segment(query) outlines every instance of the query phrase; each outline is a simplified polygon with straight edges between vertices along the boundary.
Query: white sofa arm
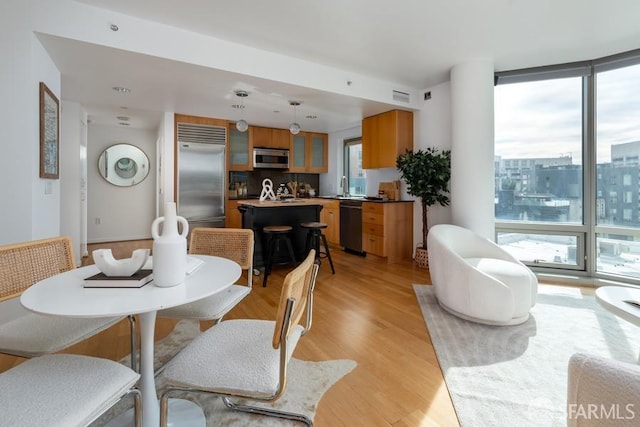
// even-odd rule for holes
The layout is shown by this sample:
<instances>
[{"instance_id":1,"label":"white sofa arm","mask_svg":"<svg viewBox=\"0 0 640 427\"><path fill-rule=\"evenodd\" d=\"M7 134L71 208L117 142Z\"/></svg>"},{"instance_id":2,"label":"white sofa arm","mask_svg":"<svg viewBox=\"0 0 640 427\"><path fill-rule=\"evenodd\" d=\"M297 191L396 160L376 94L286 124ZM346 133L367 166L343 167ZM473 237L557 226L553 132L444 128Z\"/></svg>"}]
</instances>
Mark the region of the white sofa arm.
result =
<instances>
[{"instance_id":1,"label":"white sofa arm","mask_svg":"<svg viewBox=\"0 0 640 427\"><path fill-rule=\"evenodd\" d=\"M637 426L640 422L640 365L633 364L582 353L577 353L570 357L568 368L567 409L567 427L576 427Z\"/></svg>"}]
</instances>

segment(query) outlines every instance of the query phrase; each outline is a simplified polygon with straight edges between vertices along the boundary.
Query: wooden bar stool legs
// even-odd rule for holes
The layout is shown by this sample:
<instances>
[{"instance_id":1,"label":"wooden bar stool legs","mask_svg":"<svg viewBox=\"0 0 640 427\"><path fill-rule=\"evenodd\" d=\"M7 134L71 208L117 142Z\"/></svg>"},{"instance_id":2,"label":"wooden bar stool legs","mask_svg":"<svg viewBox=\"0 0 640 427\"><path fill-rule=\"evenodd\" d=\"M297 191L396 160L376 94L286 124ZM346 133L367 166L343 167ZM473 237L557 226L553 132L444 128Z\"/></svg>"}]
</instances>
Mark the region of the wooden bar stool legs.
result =
<instances>
[{"instance_id":1,"label":"wooden bar stool legs","mask_svg":"<svg viewBox=\"0 0 640 427\"><path fill-rule=\"evenodd\" d=\"M316 253L316 260L320 261L320 257L326 257L329 261L333 275L335 272L334 266L331 257L326 237L321 230L327 228L327 224L319 222L306 222L300 224L301 227L308 229L306 241L305 254L308 254L310 249L315 249ZM320 252L320 243L321 239L324 247L324 252Z\"/></svg>"},{"instance_id":2,"label":"wooden bar stool legs","mask_svg":"<svg viewBox=\"0 0 640 427\"><path fill-rule=\"evenodd\" d=\"M295 267L297 264L290 237L289 235L293 228L290 226L267 226L262 229L266 240L265 265L265 269L263 281L263 287L266 287L269 275L270 275L273 263L274 254L279 250L280 242L284 241L286 245L290 261Z\"/></svg>"}]
</instances>

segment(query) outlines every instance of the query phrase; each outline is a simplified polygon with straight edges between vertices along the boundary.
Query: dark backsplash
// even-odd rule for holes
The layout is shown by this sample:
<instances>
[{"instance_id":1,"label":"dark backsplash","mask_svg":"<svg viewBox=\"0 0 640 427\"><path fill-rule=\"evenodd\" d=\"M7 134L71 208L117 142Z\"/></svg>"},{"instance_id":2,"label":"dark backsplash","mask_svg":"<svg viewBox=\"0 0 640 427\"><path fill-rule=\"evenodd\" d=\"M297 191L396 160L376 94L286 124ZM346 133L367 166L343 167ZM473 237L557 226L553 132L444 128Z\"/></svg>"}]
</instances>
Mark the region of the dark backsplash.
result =
<instances>
[{"instance_id":1,"label":"dark backsplash","mask_svg":"<svg viewBox=\"0 0 640 427\"><path fill-rule=\"evenodd\" d=\"M267 178L273 182L274 193L280 184L289 182L308 183L316 190L316 195L318 195L319 183L319 174L295 173L290 173L278 170L262 169L246 172L229 172L229 183L243 182L247 184L247 193L248 197L259 197L262 190L262 181Z\"/></svg>"}]
</instances>

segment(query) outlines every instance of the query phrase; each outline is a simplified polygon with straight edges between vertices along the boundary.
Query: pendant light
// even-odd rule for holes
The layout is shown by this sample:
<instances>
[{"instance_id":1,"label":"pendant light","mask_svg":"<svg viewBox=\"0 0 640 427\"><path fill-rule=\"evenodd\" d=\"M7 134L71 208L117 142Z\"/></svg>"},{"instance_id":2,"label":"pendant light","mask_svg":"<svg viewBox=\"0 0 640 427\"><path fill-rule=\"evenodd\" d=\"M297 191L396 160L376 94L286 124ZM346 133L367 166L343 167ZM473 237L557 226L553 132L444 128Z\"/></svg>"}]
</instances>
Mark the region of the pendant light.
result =
<instances>
[{"instance_id":1,"label":"pendant light","mask_svg":"<svg viewBox=\"0 0 640 427\"><path fill-rule=\"evenodd\" d=\"M289 127L290 133L294 135L298 134L300 132L301 128L296 119L296 107L300 105L301 103L297 101L289 101L289 103L294 109L294 122L291 123Z\"/></svg>"},{"instance_id":2,"label":"pendant light","mask_svg":"<svg viewBox=\"0 0 640 427\"><path fill-rule=\"evenodd\" d=\"M235 92L236 96L240 97L241 101L241 103L238 107L236 104L236 108L239 108L241 112L241 120L239 120L236 124L236 129L241 132L244 132L248 130L248 124L243 118L243 112L244 108L243 99L249 95L246 91L239 90Z\"/></svg>"}]
</instances>

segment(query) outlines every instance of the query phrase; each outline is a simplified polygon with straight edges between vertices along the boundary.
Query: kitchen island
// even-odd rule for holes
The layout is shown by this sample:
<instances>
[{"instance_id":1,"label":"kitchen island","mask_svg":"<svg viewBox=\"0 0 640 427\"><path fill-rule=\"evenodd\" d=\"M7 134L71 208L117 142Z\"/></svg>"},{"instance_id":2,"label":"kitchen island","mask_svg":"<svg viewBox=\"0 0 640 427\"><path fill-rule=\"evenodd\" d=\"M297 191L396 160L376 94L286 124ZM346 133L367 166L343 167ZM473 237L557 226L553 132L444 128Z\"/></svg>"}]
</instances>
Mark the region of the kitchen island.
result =
<instances>
[{"instance_id":1,"label":"kitchen island","mask_svg":"<svg viewBox=\"0 0 640 427\"><path fill-rule=\"evenodd\" d=\"M270 201L248 200L238 201L238 208L242 216L242 228L253 229L255 234L254 259L254 268L264 267L264 255L263 250L265 243L262 228L271 225L287 225L292 227L291 239L296 260L301 261L305 258L305 248L307 231L299 226L302 222L320 221L320 212L322 208L322 202L316 199L288 199L284 201ZM276 252L275 257L286 259L286 250L283 246L282 258L280 252Z\"/></svg>"}]
</instances>

